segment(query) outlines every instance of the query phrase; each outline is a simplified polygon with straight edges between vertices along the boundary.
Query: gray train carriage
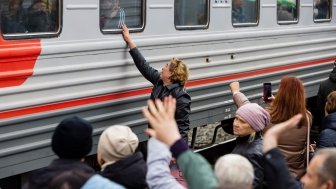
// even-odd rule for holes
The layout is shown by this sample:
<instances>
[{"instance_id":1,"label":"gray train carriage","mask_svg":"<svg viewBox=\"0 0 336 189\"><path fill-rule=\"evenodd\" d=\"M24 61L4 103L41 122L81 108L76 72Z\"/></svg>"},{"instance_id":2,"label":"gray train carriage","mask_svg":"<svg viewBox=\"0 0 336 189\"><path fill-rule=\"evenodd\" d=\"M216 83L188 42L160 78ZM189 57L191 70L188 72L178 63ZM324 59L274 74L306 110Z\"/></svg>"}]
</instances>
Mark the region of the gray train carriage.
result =
<instances>
[{"instance_id":1,"label":"gray train carriage","mask_svg":"<svg viewBox=\"0 0 336 189\"><path fill-rule=\"evenodd\" d=\"M235 110L228 86L230 82L237 80L241 82L242 89L252 101L260 102L263 82L271 82L276 90L282 76L289 74L299 77L304 83L308 97L316 96L319 82L327 78L336 58L336 20L333 16L336 6L333 1L327 0L327 6L321 8L317 0L170 0L121 0L118 5L117 22L110 11L109 5L117 1L69 0L44 0L37 2L33 0L23 0L16 4L11 0L1 0L0 71L0 178L16 175L46 166L55 157L50 147L51 135L58 122L71 115L77 115L84 118L94 125L94 147L91 154L95 154L97 141L101 132L108 127L116 124L129 125L142 141L147 139L144 130L147 124L140 110L145 106L151 90L151 84L143 78L134 65L117 25L123 22L129 26L133 38L151 66L159 69L174 56L184 60L190 68L191 74L187 87L192 99L191 129L202 125L233 118Z\"/></svg>"}]
</instances>

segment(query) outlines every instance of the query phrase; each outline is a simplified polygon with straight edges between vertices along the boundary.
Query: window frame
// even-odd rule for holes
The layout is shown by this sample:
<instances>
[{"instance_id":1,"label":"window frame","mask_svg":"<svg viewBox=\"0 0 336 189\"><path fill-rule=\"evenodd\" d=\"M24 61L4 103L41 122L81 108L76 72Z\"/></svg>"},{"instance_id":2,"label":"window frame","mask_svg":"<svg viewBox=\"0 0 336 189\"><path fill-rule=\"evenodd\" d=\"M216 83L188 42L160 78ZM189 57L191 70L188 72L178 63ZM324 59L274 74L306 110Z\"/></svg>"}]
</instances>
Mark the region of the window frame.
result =
<instances>
[{"instance_id":1,"label":"window frame","mask_svg":"<svg viewBox=\"0 0 336 189\"><path fill-rule=\"evenodd\" d=\"M206 10L207 10L206 15L207 16L206 23L205 25L190 25L192 26L182 25L178 26L176 25L175 14L175 9L176 5L175 4L176 0L174 0L174 11L173 9L174 15L173 13L174 17L174 26L176 30L205 30L209 28L210 20L210 0L206 0L207 5Z\"/></svg>"},{"instance_id":2,"label":"window frame","mask_svg":"<svg viewBox=\"0 0 336 189\"><path fill-rule=\"evenodd\" d=\"M256 0L256 6L257 10L256 21L255 23L233 23L232 15L233 1L233 0L231 2L231 7L230 11L231 10L230 14L231 16L231 23L234 28L247 27L255 27L259 25L260 19L260 0Z\"/></svg>"},{"instance_id":3,"label":"window frame","mask_svg":"<svg viewBox=\"0 0 336 189\"><path fill-rule=\"evenodd\" d=\"M284 25L297 24L299 23L300 11L300 0L296 0L297 13L297 17L296 20L290 21L279 21L278 16L278 12L276 11L277 24L280 25ZM277 7L277 11L278 9L278 5L276 5Z\"/></svg>"},{"instance_id":4,"label":"window frame","mask_svg":"<svg viewBox=\"0 0 336 189\"><path fill-rule=\"evenodd\" d=\"M333 0L330 0L329 10L330 14L330 18L324 19L315 19L314 11L315 7L315 0L313 0L313 11L312 9L313 13L313 19L314 23L320 23L331 22L332 18L332 14L333 15L332 13L333 7Z\"/></svg>"}]
</instances>

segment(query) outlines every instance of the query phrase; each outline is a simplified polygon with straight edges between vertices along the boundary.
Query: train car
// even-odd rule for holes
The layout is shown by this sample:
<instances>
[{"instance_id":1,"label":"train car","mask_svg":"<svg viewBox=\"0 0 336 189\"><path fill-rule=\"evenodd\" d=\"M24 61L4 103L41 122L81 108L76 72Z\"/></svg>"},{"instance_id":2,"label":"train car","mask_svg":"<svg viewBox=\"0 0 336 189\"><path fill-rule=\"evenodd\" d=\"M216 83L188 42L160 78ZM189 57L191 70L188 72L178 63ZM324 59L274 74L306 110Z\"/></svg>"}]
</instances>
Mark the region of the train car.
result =
<instances>
[{"instance_id":1,"label":"train car","mask_svg":"<svg viewBox=\"0 0 336 189\"><path fill-rule=\"evenodd\" d=\"M183 59L190 68L191 74L187 87L192 99L191 129L210 123L231 119L236 114L228 84L236 80L240 81L242 90L252 101L261 103L262 83L271 82L275 94L281 77L288 74L297 76L304 82L307 98L316 96L319 83L328 77L336 57L336 20L334 16L336 4L331 0L119 0L25 0L1 0L0 69L0 179L34 170L48 165L55 156L50 147L50 140L53 130L62 119L71 115L77 115L91 122L94 128L94 147L91 154L95 154L98 137L103 130L112 125L119 124L130 126L142 142L148 138L144 133L147 123L141 112L151 92L151 84L144 79L133 63L121 35L120 24L129 25L132 37L151 66L159 69L173 57ZM116 12L111 13L113 3L118 3Z\"/></svg>"}]
</instances>

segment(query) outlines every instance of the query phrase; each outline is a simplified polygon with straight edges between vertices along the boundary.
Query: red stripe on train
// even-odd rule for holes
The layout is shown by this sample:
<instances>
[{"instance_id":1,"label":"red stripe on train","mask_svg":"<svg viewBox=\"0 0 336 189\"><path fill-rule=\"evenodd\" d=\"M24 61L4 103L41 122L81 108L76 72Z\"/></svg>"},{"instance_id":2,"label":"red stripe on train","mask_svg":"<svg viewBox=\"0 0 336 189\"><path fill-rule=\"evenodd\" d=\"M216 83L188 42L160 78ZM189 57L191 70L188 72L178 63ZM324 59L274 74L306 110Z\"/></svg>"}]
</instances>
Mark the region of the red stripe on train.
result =
<instances>
[{"instance_id":1,"label":"red stripe on train","mask_svg":"<svg viewBox=\"0 0 336 189\"><path fill-rule=\"evenodd\" d=\"M21 85L25 82L27 78L33 74L35 64L37 59L41 52L41 47L40 40L15 40L7 41L2 38L2 34L0 32L0 88L17 86Z\"/></svg>"},{"instance_id":2,"label":"red stripe on train","mask_svg":"<svg viewBox=\"0 0 336 189\"><path fill-rule=\"evenodd\" d=\"M39 113L51 111L80 106L91 104L98 103L120 99L124 98L137 96L151 93L151 88L144 88L142 89L134 90L109 94L101 96L97 96L86 98L78 99L56 103L49 104L38 106L31 107L20 109L16 109L8 111L0 112L0 119L12 118L25 115L29 115ZM228 75L216 77L190 81L187 83L187 87L201 86L203 85L215 83L224 81L235 80L248 77L255 76L267 73L272 73L291 69L310 66L335 61L336 57L331 57L333 58L329 58L305 62L294 64L275 67L246 72Z\"/></svg>"}]
</instances>

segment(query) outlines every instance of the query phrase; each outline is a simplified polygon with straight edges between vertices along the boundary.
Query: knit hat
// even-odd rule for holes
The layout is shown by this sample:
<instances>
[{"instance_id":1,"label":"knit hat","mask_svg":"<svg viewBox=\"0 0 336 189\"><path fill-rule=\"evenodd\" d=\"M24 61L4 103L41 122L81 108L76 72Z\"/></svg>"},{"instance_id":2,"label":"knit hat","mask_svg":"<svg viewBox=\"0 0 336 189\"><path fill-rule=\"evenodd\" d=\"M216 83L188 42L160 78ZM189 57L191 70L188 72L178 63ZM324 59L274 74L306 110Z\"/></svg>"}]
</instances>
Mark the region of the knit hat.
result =
<instances>
[{"instance_id":1,"label":"knit hat","mask_svg":"<svg viewBox=\"0 0 336 189\"><path fill-rule=\"evenodd\" d=\"M240 107L236 112L236 114L243 118L256 132L262 131L265 127L266 126L270 124L270 114L263 108L257 104L255 103L249 103Z\"/></svg>"},{"instance_id":2,"label":"knit hat","mask_svg":"<svg viewBox=\"0 0 336 189\"><path fill-rule=\"evenodd\" d=\"M98 143L97 154L97 159L99 164L103 167L105 166L102 164L110 164L114 163L119 160L131 155L134 153L139 143L139 141L136 135L132 131L129 127L120 125L115 125L106 129L101 135Z\"/></svg>"},{"instance_id":3,"label":"knit hat","mask_svg":"<svg viewBox=\"0 0 336 189\"><path fill-rule=\"evenodd\" d=\"M74 116L75 117L70 117L63 120L56 128L53 134L52 139L52 149L59 158L68 159L81 159L87 155L91 151L92 145L92 127L90 123L81 118Z\"/></svg>"}]
</instances>

